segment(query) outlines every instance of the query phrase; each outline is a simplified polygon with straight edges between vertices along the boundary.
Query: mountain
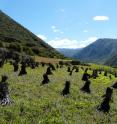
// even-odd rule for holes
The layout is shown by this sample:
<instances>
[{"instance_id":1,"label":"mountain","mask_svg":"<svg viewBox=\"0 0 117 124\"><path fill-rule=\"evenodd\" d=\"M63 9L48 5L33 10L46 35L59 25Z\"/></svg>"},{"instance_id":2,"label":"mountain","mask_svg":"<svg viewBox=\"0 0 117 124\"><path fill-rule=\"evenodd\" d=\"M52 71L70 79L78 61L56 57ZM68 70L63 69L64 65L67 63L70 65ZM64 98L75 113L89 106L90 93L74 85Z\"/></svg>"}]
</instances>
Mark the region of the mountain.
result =
<instances>
[{"instance_id":1,"label":"mountain","mask_svg":"<svg viewBox=\"0 0 117 124\"><path fill-rule=\"evenodd\" d=\"M113 39L106 38L102 39L99 39L93 43L82 49L81 51L74 55L74 57L86 62L94 62L103 64L110 60L113 55L116 55L117 51L117 39Z\"/></svg>"},{"instance_id":2,"label":"mountain","mask_svg":"<svg viewBox=\"0 0 117 124\"><path fill-rule=\"evenodd\" d=\"M46 43L41 39L35 35L30 31L18 23L1 11L0 12L0 47L4 47L8 50L13 50L18 52L27 54L31 55L35 55L47 57L54 58L64 58L64 56L57 51Z\"/></svg>"},{"instance_id":3,"label":"mountain","mask_svg":"<svg viewBox=\"0 0 117 124\"><path fill-rule=\"evenodd\" d=\"M78 54L78 51L82 50L79 48L75 49L71 49L67 48L69 49L65 48L57 48L55 49L59 51L59 52L67 57L71 57L72 58L77 52Z\"/></svg>"},{"instance_id":4,"label":"mountain","mask_svg":"<svg viewBox=\"0 0 117 124\"><path fill-rule=\"evenodd\" d=\"M117 54L116 54L112 56L105 62L105 66L106 65L117 67Z\"/></svg>"}]
</instances>

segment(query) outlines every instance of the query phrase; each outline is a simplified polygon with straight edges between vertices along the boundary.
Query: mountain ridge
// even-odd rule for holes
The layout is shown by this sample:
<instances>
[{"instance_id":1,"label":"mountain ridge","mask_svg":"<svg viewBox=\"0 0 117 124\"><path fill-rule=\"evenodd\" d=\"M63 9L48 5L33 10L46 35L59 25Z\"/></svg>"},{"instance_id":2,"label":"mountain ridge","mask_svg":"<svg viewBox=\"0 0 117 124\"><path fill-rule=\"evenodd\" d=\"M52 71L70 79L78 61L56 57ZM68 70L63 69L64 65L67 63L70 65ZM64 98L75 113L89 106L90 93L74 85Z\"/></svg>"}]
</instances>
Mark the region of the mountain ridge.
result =
<instances>
[{"instance_id":1,"label":"mountain ridge","mask_svg":"<svg viewBox=\"0 0 117 124\"><path fill-rule=\"evenodd\" d=\"M110 59L110 57L117 53L117 39L105 38L101 39L99 39L94 42L81 50L81 51L76 54L75 55L74 57L86 62L90 62L99 63L103 64Z\"/></svg>"}]
</instances>

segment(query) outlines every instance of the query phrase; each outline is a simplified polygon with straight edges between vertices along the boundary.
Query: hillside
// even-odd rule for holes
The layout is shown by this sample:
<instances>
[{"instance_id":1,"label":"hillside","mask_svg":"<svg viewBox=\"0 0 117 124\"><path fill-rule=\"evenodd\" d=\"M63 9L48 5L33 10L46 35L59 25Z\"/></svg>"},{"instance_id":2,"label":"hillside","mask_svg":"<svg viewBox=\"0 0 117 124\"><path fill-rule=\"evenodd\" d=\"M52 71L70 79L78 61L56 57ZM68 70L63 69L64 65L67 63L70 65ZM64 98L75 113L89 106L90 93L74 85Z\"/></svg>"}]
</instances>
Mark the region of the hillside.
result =
<instances>
[{"instance_id":1,"label":"hillside","mask_svg":"<svg viewBox=\"0 0 117 124\"><path fill-rule=\"evenodd\" d=\"M8 49L9 50L14 50L18 52L28 54L33 55L37 54L35 55L41 56L53 58L63 58L63 55L62 55L53 48L46 43L41 39L39 38L27 29L21 25L19 24L11 18L1 11L0 12L0 47L4 47Z\"/></svg>"},{"instance_id":2,"label":"hillside","mask_svg":"<svg viewBox=\"0 0 117 124\"><path fill-rule=\"evenodd\" d=\"M112 66L117 67L117 54L116 54L112 56L104 63L107 65L108 65Z\"/></svg>"},{"instance_id":3,"label":"hillside","mask_svg":"<svg viewBox=\"0 0 117 124\"><path fill-rule=\"evenodd\" d=\"M99 39L93 43L84 48L74 56L74 57L79 59L83 61L90 62L95 62L104 64L109 58L117 53L117 39L110 39L104 38L106 39Z\"/></svg>"},{"instance_id":4,"label":"hillside","mask_svg":"<svg viewBox=\"0 0 117 124\"><path fill-rule=\"evenodd\" d=\"M71 58L80 50L82 49L78 48L80 49L73 49L61 48L57 48L58 51L67 57L71 57Z\"/></svg>"}]
</instances>

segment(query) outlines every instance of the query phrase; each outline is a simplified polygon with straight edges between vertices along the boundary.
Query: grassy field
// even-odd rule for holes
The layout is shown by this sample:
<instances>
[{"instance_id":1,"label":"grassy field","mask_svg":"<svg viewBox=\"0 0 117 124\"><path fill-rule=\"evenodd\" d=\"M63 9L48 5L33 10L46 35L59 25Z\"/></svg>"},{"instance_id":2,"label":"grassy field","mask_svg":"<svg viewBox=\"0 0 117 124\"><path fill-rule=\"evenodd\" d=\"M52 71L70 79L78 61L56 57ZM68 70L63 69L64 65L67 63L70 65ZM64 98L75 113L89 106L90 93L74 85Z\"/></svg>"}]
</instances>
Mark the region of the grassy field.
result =
<instances>
[{"instance_id":1,"label":"grassy field","mask_svg":"<svg viewBox=\"0 0 117 124\"><path fill-rule=\"evenodd\" d=\"M67 67L57 69L57 70L53 72L53 75L49 76L50 82L49 84L41 86L41 82L43 78L43 73L45 73L47 66L43 67L39 66L38 68L34 69L27 68L27 70L28 74L26 76L18 77L17 74L19 73L15 73L13 72L13 68L11 65L7 64L2 68L0 68L0 75L5 74L7 74L9 78L8 80L10 92L10 98L13 100L13 104L12 104L8 106L0 106L0 124L117 124L117 90L114 90L113 95L113 100L110 105L111 105L110 113L108 114L104 114L96 110L96 106L100 104L102 100L102 95L104 94L107 87L112 85L114 81L116 81L117 79L113 75L111 80L110 80L108 75L108 77L104 77L102 73L97 79L91 79L91 94L87 94L80 91L80 89L84 84L82 80L81 80L83 72L84 71L80 69L79 73L73 72L73 76L69 76L69 74L67 71ZM61 92L64 87L65 82L66 80L70 80L71 84L70 93L70 95L66 97L61 96ZM94 65L93 65L92 67L99 67ZM91 71L88 72L91 73Z\"/></svg>"},{"instance_id":2,"label":"grassy field","mask_svg":"<svg viewBox=\"0 0 117 124\"><path fill-rule=\"evenodd\" d=\"M35 61L40 62L49 63L56 64L60 62L58 61L65 61L63 62L68 61L66 62L71 61L72 61L72 60L68 58L69 59L59 59L51 58L43 57L35 56L33 57Z\"/></svg>"}]
</instances>

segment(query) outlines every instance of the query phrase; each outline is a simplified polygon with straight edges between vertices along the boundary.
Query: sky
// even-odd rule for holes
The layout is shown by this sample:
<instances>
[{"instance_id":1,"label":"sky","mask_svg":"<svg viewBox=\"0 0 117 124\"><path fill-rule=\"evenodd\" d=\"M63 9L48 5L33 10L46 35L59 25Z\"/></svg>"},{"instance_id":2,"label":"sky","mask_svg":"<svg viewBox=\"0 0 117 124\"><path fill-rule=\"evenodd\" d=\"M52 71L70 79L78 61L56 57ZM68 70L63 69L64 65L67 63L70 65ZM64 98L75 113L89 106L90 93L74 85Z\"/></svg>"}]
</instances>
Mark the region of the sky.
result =
<instances>
[{"instance_id":1,"label":"sky","mask_svg":"<svg viewBox=\"0 0 117 124\"><path fill-rule=\"evenodd\" d=\"M41 38L50 45L55 48L81 48L86 46L93 42L99 38L117 38L117 18L116 14L117 10L117 0L0 0L0 10L1 10L18 22L27 28L32 32Z\"/></svg>"}]
</instances>

